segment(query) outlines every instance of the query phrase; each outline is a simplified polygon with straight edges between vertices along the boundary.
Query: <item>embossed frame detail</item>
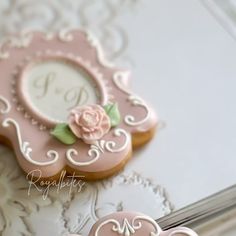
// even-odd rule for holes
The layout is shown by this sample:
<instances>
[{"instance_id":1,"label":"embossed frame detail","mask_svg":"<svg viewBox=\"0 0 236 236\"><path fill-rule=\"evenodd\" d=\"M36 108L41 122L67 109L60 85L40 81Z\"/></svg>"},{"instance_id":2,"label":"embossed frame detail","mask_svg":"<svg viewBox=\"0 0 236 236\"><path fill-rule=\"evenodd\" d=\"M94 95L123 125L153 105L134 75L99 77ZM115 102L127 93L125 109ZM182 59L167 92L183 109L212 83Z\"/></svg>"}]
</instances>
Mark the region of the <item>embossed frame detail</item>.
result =
<instances>
[{"instance_id":1,"label":"embossed frame detail","mask_svg":"<svg viewBox=\"0 0 236 236\"><path fill-rule=\"evenodd\" d=\"M97 222L92 228L88 236L102 236L106 235L115 236L149 236L147 235L154 236L198 236L194 231L188 228L184 227L177 227L166 231L162 231L162 230L155 220L150 217L140 213L132 212L123 212L121 211L104 217Z\"/></svg>"},{"instance_id":2,"label":"embossed frame detail","mask_svg":"<svg viewBox=\"0 0 236 236\"><path fill-rule=\"evenodd\" d=\"M64 30L56 34L47 34L40 32L31 32L23 33L15 37L11 37L0 46L0 68L3 72L6 81L2 80L0 83L1 112L0 117L0 135L10 141L16 153L18 161L25 172L28 173L39 167L44 178L55 176L62 170L65 169L70 173L74 172L81 174L87 178L93 172L92 179L103 178L116 172L127 162L130 157L132 150L133 137L137 134L151 134L157 124L157 118L154 111L144 100L132 93L129 87L130 81L130 72L116 68L106 61L98 42L89 32L78 30L68 31ZM102 96L101 105L111 102L118 104L122 119L118 127L111 129L109 133L104 136L103 139L92 145L86 144L80 140L70 146L62 144L53 138L50 134L50 130L56 123L60 123L60 120L47 120L44 115L32 108L31 100L29 101L22 91L22 81L24 81L24 74L31 65L41 60L49 60L47 59L66 60L85 70L97 83ZM149 139L152 135L144 136L143 144Z\"/></svg>"}]
</instances>

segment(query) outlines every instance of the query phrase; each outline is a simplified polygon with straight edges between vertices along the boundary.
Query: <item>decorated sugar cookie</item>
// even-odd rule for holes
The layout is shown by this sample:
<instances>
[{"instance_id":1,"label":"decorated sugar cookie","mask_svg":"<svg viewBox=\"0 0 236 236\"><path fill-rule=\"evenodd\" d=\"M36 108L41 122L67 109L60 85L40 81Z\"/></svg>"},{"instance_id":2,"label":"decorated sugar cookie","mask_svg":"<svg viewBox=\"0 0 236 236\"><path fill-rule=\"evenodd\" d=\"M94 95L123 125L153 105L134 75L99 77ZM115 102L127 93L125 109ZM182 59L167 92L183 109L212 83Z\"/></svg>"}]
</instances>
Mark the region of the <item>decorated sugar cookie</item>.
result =
<instances>
[{"instance_id":1,"label":"decorated sugar cookie","mask_svg":"<svg viewBox=\"0 0 236 236\"><path fill-rule=\"evenodd\" d=\"M143 214L134 212L119 212L107 216L99 220L92 228L88 236L146 236L199 236L195 232L188 228L184 227L177 227L166 231L162 231L162 230L155 220ZM75 233L69 236L77 236Z\"/></svg>"},{"instance_id":2,"label":"decorated sugar cookie","mask_svg":"<svg viewBox=\"0 0 236 236\"><path fill-rule=\"evenodd\" d=\"M157 119L153 110L144 100L133 93L130 89L130 72L116 68L105 60L98 42L87 32L75 30L76 31L62 31L57 34L49 34L38 32L23 33L17 36L11 37L2 43L0 49L0 69L1 73L0 86L0 136L2 141L11 145L15 152L19 164L26 173L34 173L35 177L47 178L57 178L64 169L67 173L82 176L86 179L100 179L111 175L120 170L131 156L132 147L137 147L145 143L153 136L157 123Z\"/></svg>"}]
</instances>

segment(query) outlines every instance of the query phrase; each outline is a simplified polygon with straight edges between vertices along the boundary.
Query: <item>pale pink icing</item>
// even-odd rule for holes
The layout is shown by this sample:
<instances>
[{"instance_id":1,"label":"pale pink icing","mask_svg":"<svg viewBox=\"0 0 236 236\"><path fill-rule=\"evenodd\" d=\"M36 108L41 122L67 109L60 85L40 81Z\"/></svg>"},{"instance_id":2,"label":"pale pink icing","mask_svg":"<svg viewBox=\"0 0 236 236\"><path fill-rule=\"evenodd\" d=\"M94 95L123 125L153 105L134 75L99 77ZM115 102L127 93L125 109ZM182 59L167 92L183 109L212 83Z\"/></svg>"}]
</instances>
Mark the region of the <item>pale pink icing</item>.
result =
<instances>
[{"instance_id":1,"label":"pale pink icing","mask_svg":"<svg viewBox=\"0 0 236 236\"><path fill-rule=\"evenodd\" d=\"M147 216L141 213L133 212L119 212L106 216L99 220L95 224L92 228L88 236L108 236L106 235L113 236L124 236L128 235L133 236L145 236L152 235L163 236L198 236L194 231L188 228L184 227L177 227L166 231L162 231L160 227L154 220Z\"/></svg>"},{"instance_id":2,"label":"pale pink icing","mask_svg":"<svg viewBox=\"0 0 236 236\"><path fill-rule=\"evenodd\" d=\"M157 118L152 108L149 108L149 116L145 121L137 125L132 126L124 122L124 118L129 114L137 121L144 120L148 112L141 106L135 106L129 100L131 94L124 92L114 83L113 78L116 72L120 72L120 69L107 67L101 64L98 59L98 53L95 47L89 43L87 34L82 31L76 30L71 32L72 40L67 42L63 41L56 35L50 39L46 39L45 34L38 32L32 32L31 42L26 46L14 47L10 42L2 46L4 51L9 52L9 56L5 59L0 59L0 69L3 76L0 81L0 95L10 103L11 108L6 114L0 114L0 135L11 141L17 157L18 162L25 172L29 172L36 169L41 170L41 177L49 177L57 174L66 166L70 166L72 170L79 172L96 173L107 171L121 164L132 149L132 144L130 139L126 139L133 133L149 131L157 126ZM28 67L36 61L49 59L62 59L84 68L88 71L97 83L102 92L102 102L117 102L121 113L122 121L116 128L124 130L127 134L127 138L119 132L115 132L115 128L109 130L102 138L103 141L97 149L100 156L96 161L91 164L85 165L73 165L66 157L69 148L78 151L78 156L73 151L73 159L78 162L87 162L94 159L95 152L90 152L90 157L88 154L91 149L91 145L84 143L80 138L74 145L68 146L61 143L50 135L50 128L54 128L55 124L51 122L40 113L32 107L26 96L22 90L23 87L24 75L27 71ZM50 165L43 166L34 164L22 155L22 151L26 151L33 160L40 162L48 162L54 156L48 157L47 153L51 154L54 150L58 154L58 158L56 162ZM17 130L12 123L7 128L2 125L5 119L13 118L19 126L21 137L21 143L17 137ZM98 137L107 130L108 125L105 121L100 127L98 132L93 133L93 136ZM95 70L90 70L86 67L86 63L76 61L71 55L78 56L91 65ZM105 150L104 143L109 143L106 147L120 150L112 152ZM85 136L85 130L80 129L76 129L78 135ZM39 130L42 125L47 127L47 130ZM97 70L103 75L102 78L95 73ZM129 81L131 77L127 77L122 81ZM89 113L95 120L98 118ZM4 107L1 101L0 108ZM124 143L127 145L121 148ZM26 58L30 58L27 63ZM125 87L127 83L122 83ZM25 145L29 142L29 146ZM84 120L78 122L85 122Z\"/></svg>"}]
</instances>

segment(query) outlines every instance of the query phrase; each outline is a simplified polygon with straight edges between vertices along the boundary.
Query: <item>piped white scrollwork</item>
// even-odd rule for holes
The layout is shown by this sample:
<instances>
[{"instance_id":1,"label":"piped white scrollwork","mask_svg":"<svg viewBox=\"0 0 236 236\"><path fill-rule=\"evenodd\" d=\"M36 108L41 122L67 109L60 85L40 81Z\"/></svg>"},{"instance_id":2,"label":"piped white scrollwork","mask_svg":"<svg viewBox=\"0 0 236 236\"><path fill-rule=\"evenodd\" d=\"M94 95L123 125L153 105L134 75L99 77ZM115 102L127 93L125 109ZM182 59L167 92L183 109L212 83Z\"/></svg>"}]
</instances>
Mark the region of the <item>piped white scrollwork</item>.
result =
<instances>
[{"instance_id":1,"label":"piped white scrollwork","mask_svg":"<svg viewBox=\"0 0 236 236\"><path fill-rule=\"evenodd\" d=\"M144 101L144 100L137 96L133 94L132 93L127 87L125 84L128 79L129 75L129 72L125 71L124 72L120 71L118 72L116 72L113 76L113 80L116 86L122 91L128 95L128 99L127 99L132 105L137 107L141 107L146 111L146 115L145 116L142 120L136 121L136 118L132 115L129 114L124 117L124 121L127 125L132 126L139 126L143 124L149 120L150 116L150 110L148 106Z\"/></svg>"},{"instance_id":2,"label":"piped white scrollwork","mask_svg":"<svg viewBox=\"0 0 236 236\"><path fill-rule=\"evenodd\" d=\"M143 124L149 119L150 115L150 111L148 107L144 101L140 98L136 96L132 95L130 95L128 99L128 101L130 101L132 105L142 107L146 110L146 115L142 120L136 121L134 116L130 115L126 115L124 119L124 120L127 125L134 126L138 126Z\"/></svg>"},{"instance_id":3,"label":"piped white scrollwork","mask_svg":"<svg viewBox=\"0 0 236 236\"><path fill-rule=\"evenodd\" d=\"M128 88L127 87L127 81L128 81L130 76L130 72L128 71L119 71L115 73L114 72L113 79L113 80L115 84L118 88L119 89L125 93L129 95L133 94L132 93L130 89Z\"/></svg>"},{"instance_id":4,"label":"piped white scrollwork","mask_svg":"<svg viewBox=\"0 0 236 236\"><path fill-rule=\"evenodd\" d=\"M15 127L18 141L20 150L25 159L31 163L35 165L41 166L45 166L50 165L56 163L59 158L59 154L55 151L53 150L49 150L47 153L47 157L51 159L50 161L42 162L37 161L33 160L31 156L32 150L31 146L30 148L30 143L26 141L23 141L22 138L20 129L19 125L15 120L11 118L8 118L3 121L2 126L6 128L12 125Z\"/></svg>"},{"instance_id":5,"label":"piped white scrollwork","mask_svg":"<svg viewBox=\"0 0 236 236\"><path fill-rule=\"evenodd\" d=\"M115 66L111 63L112 62L107 61L103 52L103 50L101 46L99 41L98 40L90 31L86 30L84 30L85 33L87 37L87 39L91 46L95 48L97 53L98 60L99 62L102 66L111 68Z\"/></svg>"},{"instance_id":6,"label":"piped white scrollwork","mask_svg":"<svg viewBox=\"0 0 236 236\"><path fill-rule=\"evenodd\" d=\"M132 222L129 222L127 218L124 218L124 219L122 224L118 221L114 219L109 219L101 223L97 228L95 232L95 236L99 236L99 233L102 228L106 225L110 224L111 223L113 224L112 231L124 236L130 236L134 234L143 227L143 226L142 222L146 222L151 224L153 226L153 230L152 232L147 232L147 234L150 233L151 236L160 236L160 235L162 231L158 224L151 218L147 216L137 216L133 218Z\"/></svg>"},{"instance_id":7,"label":"piped white scrollwork","mask_svg":"<svg viewBox=\"0 0 236 236\"><path fill-rule=\"evenodd\" d=\"M115 137L119 137L123 135L125 140L124 141L123 145L117 148L117 143L114 141L110 141L100 140L91 145L89 150L88 151L88 156L92 158L91 160L83 162L74 160L73 156L78 156L79 154L77 150L73 149L69 149L66 154L68 161L72 164L76 166L86 166L90 165L94 163L99 159L101 154L105 152L105 151L113 153L117 153L122 151L125 150L131 141L131 137L130 136L125 130L119 128L114 130L114 135Z\"/></svg>"},{"instance_id":8,"label":"piped white scrollwork","mask_svg":"<svg viewBox=\"0 0 236 236\"><path fill-rule=\"evenodd\" d=\"M1 102L4 106L4 108L1 108L0 106L0 114L5 114L9 113L9 112L11 108L11 106L8 100L2 96L0 94L0 104Z\"/></svg>"},{"instance_id":9,"label":"piped white scrollwork","mask_svg":"<svg viewBox=\"0 0 236 236\"><path fill-rule=\"evenodd\" d=\"M18 36L13 36L5 38L0 45L0 59L5 59L9 57L9 51L5 48L24 48L28 47L32 39L33 35L34 34L26 31L22 31Z\"/></svg>"},{"instance_id":10,"label":"piped white scrollwork","mask_svg":"<svg viewBox=\"0 0 236 236\"><path fill-rule=\"evenodd\" d=\"M100 155L99 152L94 150L94 151L89 150L88 154L91 158L92 155L94 157L89 161L87 161L83 162L74 160L73 156L78 156L79 154L77 150L75 149L69 149L68 151L67 149L66 156L68 161L72 164L76 166L86 166L91 165L91 164L96 162L99 158Z\"/></svg>"},{"instance_id":11,"label":"piped white scrollwork","mask_svg":"<svg viewBox=\"0 0 236 236\"><path fill-rule=\"evenodd\" d=\"M118 148L115 147L117 146L116 142L112 141L108 141L105 146L106 150L112 153L117 153L122 151L126 149L128 145L131 141L131 138L129 134L123 129L118 128L114 130L114 135L115 137L119 137L123 135L125 137L125 141L123 145Z\"/></svg>"},{"instance_id":12,"label":"piped white scrollwork","mask_svg":"<svg viewBox=\"0 0 236 236\"><path fill-rule=\"evenodd\" d=\"M65 42L69 42L73 40L74 39L73 35L71 31L73 30L69 29L65 29L67 28L63 29L58 32L58 36L61 41Z\"/></svg>"},{"instance_id":13,"label":"piped white scrollwork","mask_svg":"<svg viewBox=\"0 0 236 236\"><path fill-rule=\"evenodd\" d=\"M0 59L6 59L10 57L9 50L11 48L27 48L30 44L32 41L34 34L34 33L27 30L20 32L17 36L13 36L7 37L4 39L0 45ZM64 42L69 42L73 40L74 38L72 33L70 29L66 28L61 30L57 33L59 39ZM43 33L43 38L48 41L48 40L52 40L55 36L56 34L54 34L50 32L44 32L40 31Z\"/></svg>"},{"instance_id":14,"label":"piped white scrollwork","mask_svg":"<svg viewBox=\"0 0 236 236\"><path fill-rule=\"evenodd\" d=\"M179 227L175 229L167 236L176 236L180 234L182 234L188 236L198 236L197 233L196 233L190 229L188 228L183 227Z\"/></svg>"}]
</instances>

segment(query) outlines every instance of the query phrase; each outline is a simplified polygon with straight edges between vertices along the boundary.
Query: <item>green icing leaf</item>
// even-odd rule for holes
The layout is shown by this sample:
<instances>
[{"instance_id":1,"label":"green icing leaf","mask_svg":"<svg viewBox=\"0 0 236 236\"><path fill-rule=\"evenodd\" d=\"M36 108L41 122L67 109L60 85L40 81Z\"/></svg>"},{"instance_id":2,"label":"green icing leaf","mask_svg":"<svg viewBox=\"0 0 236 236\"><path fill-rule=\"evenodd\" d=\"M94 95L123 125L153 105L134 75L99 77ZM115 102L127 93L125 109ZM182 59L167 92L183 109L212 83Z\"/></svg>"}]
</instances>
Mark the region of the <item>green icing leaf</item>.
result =
<instances>
[{"instance_id":1,"label":"green icing leaf","mask_svg":"<svg viewBox=\"0 0 236 236\"><path fill-rule=\"evenodd\" d=\"M110 103L112 104L108 104L104 106L104 109L109 117L111 122L111 127L115 127L116 126L120 123L121 119L121 117L118 107L117 103Z\"/></svg>"},{"instance_id":2,"label":"green icing leaf","mask_svg":"<svg viewBox=\"0 0 236 236\"><path fill-rule=\"evenodd\" d=\"M75 143L77 139L75 135L73 134L68 125L63 123L64 124L58 124L51 133L53 136L63 143L67 145L71 145Z\"/></svg>"}]
</instances>

